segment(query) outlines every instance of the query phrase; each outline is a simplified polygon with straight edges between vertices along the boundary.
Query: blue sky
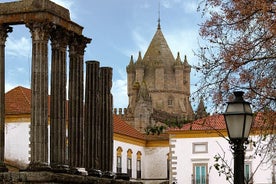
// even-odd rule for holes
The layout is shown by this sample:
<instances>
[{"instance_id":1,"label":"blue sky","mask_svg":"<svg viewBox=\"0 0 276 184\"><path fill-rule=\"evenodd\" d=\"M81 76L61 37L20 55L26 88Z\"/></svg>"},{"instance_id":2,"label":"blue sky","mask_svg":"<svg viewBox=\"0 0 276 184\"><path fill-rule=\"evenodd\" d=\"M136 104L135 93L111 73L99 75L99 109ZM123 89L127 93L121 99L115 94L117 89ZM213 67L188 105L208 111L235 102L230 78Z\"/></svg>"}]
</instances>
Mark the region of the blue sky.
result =
<instances>
[{"instance_id":1,"label":"blue sky","mask_svg":"<svg viewBox=\"0 0 276 184\"><path fill-rule=\"evenodd\" d=\"M196 11L199 0L76 0L54 0L52 1L63 6L70 10L71 20L84 27L83 35L87 37L92 38L92 42L87 46L84 58L85 61L90 60L99 60L101 66L108 66L113 68L113 84L112 91L114 98L114 107L121 108L127 107L128 103L127 93L126 68L130 60L130 56L133 55L136 61L139 51L141 51L143 56L157 28L158 12L160 1L160 7L161 29L175 57L179 51L182 59L187 55L188 61L191 65L195 65L199 62L193 52L197 50L199 37L198 32L199 28L198 24L202 21L199 13ZM6 46L6 91L7 91L19 85L30 88L31 43L31 39L29 31L23 24L19 26L13 26L14 30L7 39ZM192 69L191 78L191 91L195 89L194 85L197 81L197 77ZM10 0L0 0L1 3L6 2L10 2Z\"/></svg>"}]
</instances>

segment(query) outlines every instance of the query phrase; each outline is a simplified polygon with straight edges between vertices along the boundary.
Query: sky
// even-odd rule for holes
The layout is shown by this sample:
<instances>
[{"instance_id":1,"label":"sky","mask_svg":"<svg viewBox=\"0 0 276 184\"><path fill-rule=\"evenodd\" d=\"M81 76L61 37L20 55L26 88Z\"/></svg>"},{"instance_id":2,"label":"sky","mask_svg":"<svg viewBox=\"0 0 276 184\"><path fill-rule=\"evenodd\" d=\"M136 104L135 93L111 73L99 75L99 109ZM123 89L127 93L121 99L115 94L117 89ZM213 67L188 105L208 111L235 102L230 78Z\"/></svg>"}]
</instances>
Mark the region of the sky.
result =
<instances>
[{"instance_id":1,"label":"sky","mask_svg":"<svg viewBox=\"0 0 276 184\"><path fill-rule=\"evenodd\" d=\"M199 25L202 21L200 13L197 10L199 0L76 0L52 0L52 1L69 9L71 20L84 27L83 32L84 37L92 38L91 43L87 45L84 57L84 61L93 60L99 61L101 67L113 67L113 81L112 92L114 101L112 105L116 108L125 108L128 106L127 87L127 80L126 67L129 63L131 55L137 60L139 50L144 55L157 29L158 19L160 15L161 29L168 44L175 58L179 51L182 61L186 54L189 64L194 65L198 65L198 58L193 54L198 50L199 34ZM5 87L6 92L17 86L22 86L30 88L31 74L31 55L32 51L31 44L31 36L29 30L23 25L13 26L13 32L9 34L6 42ZM191 92L195 91L195 85L198 80L197 75L192 68L191 77ZM11 0L0 0L0 3L13 1ZM196 107L197 107L198 102L191 102ZM48 56L49 60L52 57Z\"/></svg>"}]
</instances>

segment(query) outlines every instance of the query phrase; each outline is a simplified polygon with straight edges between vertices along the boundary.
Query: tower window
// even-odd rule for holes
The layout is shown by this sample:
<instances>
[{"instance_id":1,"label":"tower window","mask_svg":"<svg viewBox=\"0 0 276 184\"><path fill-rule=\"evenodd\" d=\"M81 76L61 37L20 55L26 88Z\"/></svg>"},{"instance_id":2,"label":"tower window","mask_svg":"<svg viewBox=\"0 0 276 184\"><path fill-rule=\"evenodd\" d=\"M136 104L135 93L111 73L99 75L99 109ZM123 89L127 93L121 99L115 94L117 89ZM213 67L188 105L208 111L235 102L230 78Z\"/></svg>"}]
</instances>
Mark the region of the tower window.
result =
<instances>
[{"instance_id":1,"label":"tower window","mask_svg":"<svg viewBox=\"0 0 276 184\"><path fill-rule=\"evenodd\" d=\"M168 106L172 106L173 104L173 100L174 99L170 98L168 100Z\"/></svg>"}]
</instances>

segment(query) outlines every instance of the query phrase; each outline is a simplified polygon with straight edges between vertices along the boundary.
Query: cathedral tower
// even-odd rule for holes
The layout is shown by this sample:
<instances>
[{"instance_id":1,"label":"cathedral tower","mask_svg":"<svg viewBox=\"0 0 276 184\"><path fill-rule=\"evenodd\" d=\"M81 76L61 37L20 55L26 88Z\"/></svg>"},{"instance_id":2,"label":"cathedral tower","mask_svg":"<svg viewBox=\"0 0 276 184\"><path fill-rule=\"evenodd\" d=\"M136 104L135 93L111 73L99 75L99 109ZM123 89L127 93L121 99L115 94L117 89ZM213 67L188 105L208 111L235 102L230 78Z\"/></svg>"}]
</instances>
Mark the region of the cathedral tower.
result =
<instances>
[{"instance_id":1,"label":"cathedral tower","mask_svg":"<svg viewBox=\"0 0 276 184\"><path fill-rule=\"evenodd\" d=\"M151 41L151 42L143 58L140 51L138 57L135 63L132 55L129 64L126 68L127 72L127 78L129 102L127 112L128 112L126 121L137 129L143 131L147 126L151 124L151 115L155 110L162 111L183 117L188 119L192 119L194 115L189 98L190 94L190 75L191 67L188 63L185 55L184 61L181 60L180 53L177 54L177 58L175 59L167 43L161 30L160 24L158 24L157 30Z\"/></svg>"}]
</instances>

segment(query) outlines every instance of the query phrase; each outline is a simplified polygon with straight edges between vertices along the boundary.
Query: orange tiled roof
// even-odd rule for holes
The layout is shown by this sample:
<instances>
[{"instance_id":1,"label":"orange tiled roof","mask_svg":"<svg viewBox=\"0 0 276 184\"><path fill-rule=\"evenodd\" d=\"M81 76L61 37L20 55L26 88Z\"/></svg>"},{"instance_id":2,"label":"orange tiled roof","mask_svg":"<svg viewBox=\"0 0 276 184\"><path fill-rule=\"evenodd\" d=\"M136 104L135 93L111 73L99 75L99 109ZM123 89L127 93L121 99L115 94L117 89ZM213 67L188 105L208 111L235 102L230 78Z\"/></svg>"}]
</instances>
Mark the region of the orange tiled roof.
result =
<instances>
[{"instance_id":1,"label":"orange tiled roof","mask_svg":"<svg viewBox=\"0 0 276 184\"><path fill-rule=\"evenodd\" d=\"M16 114L14 115L21 114L27 114L31 113L31 93L30 89L22 87L23 86L19 86L9 91L5 94L5 113L8 114Z\"/></svg>"},{"instance_id":2,"label":"orange tiled roof","mask_svg":"<svg viewBox=\"0 0 276 184\"><path fill-rule=\"evenodd\" d=\"M118 115L113 115L114 125L114 133L116 133L128 136L135 138L142 139L144 139L144 135L131 126L120 118Z\"/></svg>"},{"instance_id":3,"label":"orange tiled roof","mask_svg":"<svg viewBox=\"0 0 276 184\"><path fill-rule=\"evenodd\" d=\"M31 114L31 90L27 88L20 86L17 87L9 91L5 94L5 114L10 115ZM119 116L115 115L113 116L114 126L114 133L116 133L140 139L144 139L144 137L141 133L121 119ZM48 105L50 109L50 95L48 99ZM48 110L48 115L50 112L50 110Z\"/></svg>"},{"instance_id":4,"label":"orange tiled roof","mask_svg":"<svg viewBox=\"0 0 276 184\"><path fill-rule=\"evenodd\" d=\"M198 130L221 130L226 129L226 125L224 120L224 116L222 115L217 115L219 114L210 116L200 119L194 121L194 122L186 124L185 123L181 129L177 128L170 128L169 131L181 131Z\"/></svg>"},{"instance_id":5,"label":"orange tiled roof","mask_svg":"<svg viewBox=\"0 0 276 184\"><path fill-rule=\"evenodd\" d=\"M186 124L185 123L181 129L175 128L170 128L169 131L180 131L199 130L226 130L226 125L223 114L215 114L217 115L213 115L200 119L194 121L194 122ZM258 113L255 117L253 121L252 128L259 129L264 126L270 127L268 125L272 126L276 124L275 120L274 120L271 118L267 118L267 116L273 117L272 116L276 117L276 116L275 112L269 112L268 115L263 113ZM271 122L274 121L274 123ZM265 120L268 119L270 120Z\"/></svg>"}]
</instances>

